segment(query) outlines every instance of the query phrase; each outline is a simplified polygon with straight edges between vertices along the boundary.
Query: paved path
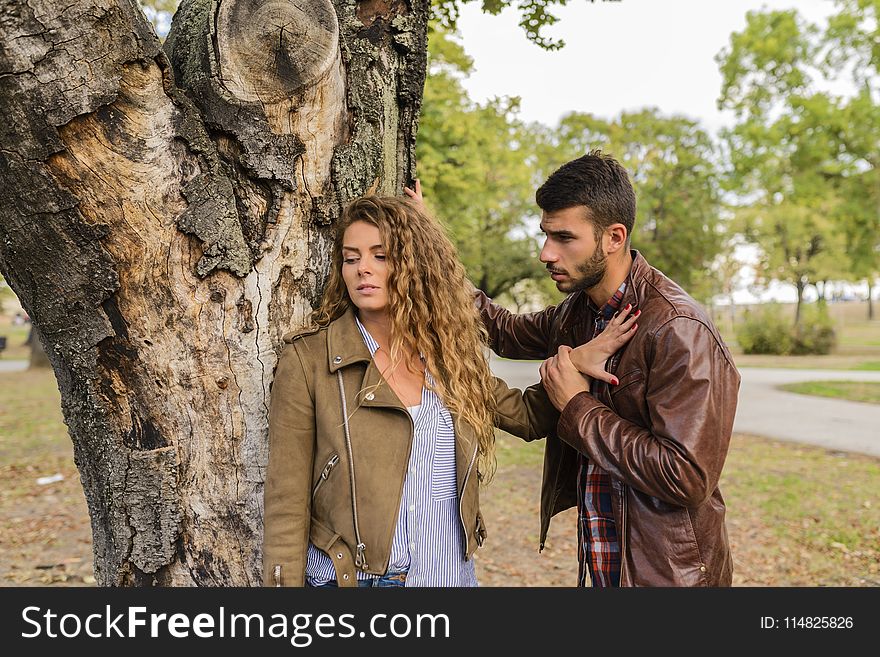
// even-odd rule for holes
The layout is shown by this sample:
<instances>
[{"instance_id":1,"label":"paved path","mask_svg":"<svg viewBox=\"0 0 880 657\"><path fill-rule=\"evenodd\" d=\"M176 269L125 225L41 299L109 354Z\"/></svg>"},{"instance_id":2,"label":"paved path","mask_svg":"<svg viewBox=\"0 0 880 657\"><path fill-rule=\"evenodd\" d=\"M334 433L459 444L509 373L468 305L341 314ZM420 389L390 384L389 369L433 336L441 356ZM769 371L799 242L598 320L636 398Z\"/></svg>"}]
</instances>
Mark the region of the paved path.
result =
<instances>
[{"instance_id":1,"label":"paved path","mask_svg":"<svg viewBox=\"0 0 880 657\"><path fill-rule=\"evenodd\" d=\"M778 385L802 381L825 380L880 381L880 372L861 371L741 368L742 381L734 429L738 432L815 445L835 450L857 452L880 457L880 405L855 402L785 392L777 389ZM491 363L493 371L512 386L525 388L538 380L538 362L524 361L503 361L492 356Z\"/></svg>"},{"instance_id":2,"label":"paved path","mask_svg":"<svg viewBox=\"0 0 880 657\"><path fill-rule=\"evenodd\" d=\"M5 372L22 371L27 369L29 361L25 360L0 360L0 372Z\"/></svg>"}]
</instances>

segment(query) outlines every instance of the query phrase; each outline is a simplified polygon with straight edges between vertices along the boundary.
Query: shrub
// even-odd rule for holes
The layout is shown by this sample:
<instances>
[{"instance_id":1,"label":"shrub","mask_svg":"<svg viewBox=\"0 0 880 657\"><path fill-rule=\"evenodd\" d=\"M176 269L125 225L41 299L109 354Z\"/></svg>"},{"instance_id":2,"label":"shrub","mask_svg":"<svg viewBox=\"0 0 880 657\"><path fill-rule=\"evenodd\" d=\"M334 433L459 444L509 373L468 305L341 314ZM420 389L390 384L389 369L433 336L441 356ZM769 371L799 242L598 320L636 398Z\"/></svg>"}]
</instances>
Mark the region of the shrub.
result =
<instances>
[{"instance_id":1,"label":"shrub","mask_svg":"<svg viewBox=\"0 0 880 657\"><path fill-rule=\"evenodd\" d=\"M824 303L814 305L802 306L801 320L793 332L792 348L791 353L796 355L815 354L829 354L836 344L836 333L834 329L832 320Z\"/></svg>"},{"instance_id":2,"label":"shrub","mask_svg":"<svg viewBox=\"0 0 880 657\"><path fill-rule=\"evenodd\" d=\"M739 322L735 329L737 342L745 354L769 354L786 355L792 352L792 328L789 319L785 318L778 304L767 304L762 306L756 311L746 310L744 318Z\"/></svg>"},{"instance_id":3,"label":"shrub","mask_svg":"<svg viewBox=\"0 0 880 657\"><path fill-rule=\"evenodd\" d=\"M795 327L778 304L765 304L755 311L746 311L744 318L739 322L735 329L737 342L745 354L801 355L814 354L829 354L836 345L836 335L831 318L825 305L820 303L815 305L802 305L800 323Z\"/></svg>"}]
</instances>

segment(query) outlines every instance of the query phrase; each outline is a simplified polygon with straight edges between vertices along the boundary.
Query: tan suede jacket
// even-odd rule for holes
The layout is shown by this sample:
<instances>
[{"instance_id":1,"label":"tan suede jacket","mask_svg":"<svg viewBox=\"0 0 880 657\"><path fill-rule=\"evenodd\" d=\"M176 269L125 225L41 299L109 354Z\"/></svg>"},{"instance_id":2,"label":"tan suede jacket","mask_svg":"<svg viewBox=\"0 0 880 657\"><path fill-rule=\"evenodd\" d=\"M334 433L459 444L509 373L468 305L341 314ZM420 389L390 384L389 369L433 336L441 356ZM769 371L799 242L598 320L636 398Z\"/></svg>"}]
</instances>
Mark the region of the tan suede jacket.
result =
<instances>
[{"instance_id":1,"label":"tan suede jacket","mask_svg":"<svg viewBox=\"0 0 880 657\"><path fill-rule=\"evenodd\" d=\"M382 379L358 330L351 310L327 327L289 334L277 368L271 394L269 422L270 455L264 493L264 585L303 586L309 540L333 559L339 586L356 586L356 568L372 574L383 574L387 568L412 442L413 429L410 414L387 383L373 389ZM465 558L470 558L487 535L479 507L478 474L476 470L477 440L472 427L453 416L456 439L456 458L460 520L463 531ZM555 413L541 390L533 388L524 393L510 389L500 380L495 378L496 426L527 440L545 436L555 423ZM340 379L349 418L349 436L344 427Z\"/></svg>"},{"instance_id":2,"label":"tan suede jacket","mask_svg":"<svg viewBox=\"0 0 880 657\"><path fill-rule=\"evenodd\" d=\"M586 392L576 395L564 409L546 445L542 489L540 542L542 549L552 515L576 505L577 451L581 452L613 477L612 499L622 558L621 586L730 586L732 577L732 562L724 520L725 507L718 483L728 449L736 408L740 377L725 344L703 309L675 283L650 265L635 250L622 307L629 303L642 311L636 335L608 363L606 368L620 379L616 387L601 382L597 397ZM542 359L556 353L559 345L578 346L590 339L597 313L585 292L576 292L559 305L533 314L513 315L481 295L478 299L494 350L505 358Z\"/></svg>"}]
</instances>

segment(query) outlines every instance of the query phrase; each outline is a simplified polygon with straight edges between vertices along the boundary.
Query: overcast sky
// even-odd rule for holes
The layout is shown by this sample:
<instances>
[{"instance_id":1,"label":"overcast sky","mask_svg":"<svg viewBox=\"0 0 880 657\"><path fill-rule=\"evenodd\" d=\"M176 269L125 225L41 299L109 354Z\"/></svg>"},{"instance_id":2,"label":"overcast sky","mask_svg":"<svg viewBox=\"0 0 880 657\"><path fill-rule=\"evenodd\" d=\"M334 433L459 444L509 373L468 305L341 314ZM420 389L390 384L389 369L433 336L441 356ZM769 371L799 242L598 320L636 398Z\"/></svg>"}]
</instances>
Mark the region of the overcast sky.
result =
<instances>
[{"instance_id":1,"label":"overcast sky","mask_svg":"<svg viewBox=\"0 0 880 657\"><path fill-rule=\"evenodd\" d=\"M583 111L611 119L622 111L656 105L666 114L676 113L699 119L711 133L731 122L731 117L715 108L721 82L715 55L728 44L731 33L743 29L747 12L751 10L796 8L807 18L822 25L835 6L828 0L630 0L604 1L572 0L569 6L553 10L561 21L545 31L547 35L564 39L567 45L559 51L547 52L528 42L517 22L517 11L508 10L498 16L483 15L476 4L464 5L460 25L463 46L475 62L476 71L464 84L473 100L483 101L497 94L522 97L521 117L553 126L566 112Z\"/></svg>"}]
</instances>

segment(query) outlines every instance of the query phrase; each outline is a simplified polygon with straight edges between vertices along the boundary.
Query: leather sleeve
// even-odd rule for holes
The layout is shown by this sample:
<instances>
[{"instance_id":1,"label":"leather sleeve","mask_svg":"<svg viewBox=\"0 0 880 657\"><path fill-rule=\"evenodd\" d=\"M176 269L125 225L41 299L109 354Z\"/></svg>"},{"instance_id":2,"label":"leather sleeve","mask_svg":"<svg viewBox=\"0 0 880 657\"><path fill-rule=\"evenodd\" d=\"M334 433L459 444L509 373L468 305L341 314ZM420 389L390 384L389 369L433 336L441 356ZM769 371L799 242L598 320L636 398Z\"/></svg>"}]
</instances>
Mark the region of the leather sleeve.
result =
<instances>
[{"instance_id":1,"label":"leather sleeve","mask_svg":"<svg viewBox=\"0 0 880 657\"><path fill-rule=\"evenodd\" d=\"M496 304L480 290L475 290L475 301L484 326L488 332L490 345L493 351L501 357L515 359L544 359L548 357L551 329L558 307L554 306L535 313L515 314Z\"/></svg>"},{"instance_id":2,"label":"leather sleeve","mask_svg":"<svg viewBox=\"0 0 880 657\"><path fill-rule=\"evenodd\" d=\"M544 438L553 430L557 423L559 414L548 398L542 384L538 383L531 386L524 391L508 387L504 381L494 377L496 406L495 419L495 426L510 434L528 441Z\"/></svg>"},{"instance_id":3,"label":"leather sleeve","mask_svg":"<svg viewBox=\"0 0 880 657\"><path fill-rule=\"evenodd\" d=\"M265 586L275 586L275 566L281 566L281 585L286 586L303 586L311 515L311 485L316 436L314 400L310 392L305 370L294 343L286 344L278 365L270 397L269 426L269 457L264 492L263 582Z\"/></svg>"},{"instance_id":4,"label":"leather sleeve","mask_svg":"<svg viewBox=\"0 0 880 657\"><path fill-rule=\"evenodd\" d=\"M729 445L736 408L740 377L738 372L710 330L702 323L691 318L679 317L666 322L653 336L653 351L644 389L645 399L650 415L650 427L643 427L622 418L587 392L580 393L571 399L561 414L557 429L560 438L586 455L613 477L643 492L675 505L694 508L707 500L717 486Z\"/></svg>"}]
</instances>

